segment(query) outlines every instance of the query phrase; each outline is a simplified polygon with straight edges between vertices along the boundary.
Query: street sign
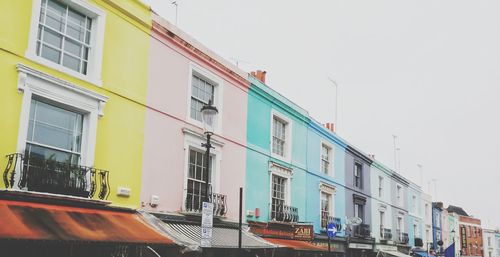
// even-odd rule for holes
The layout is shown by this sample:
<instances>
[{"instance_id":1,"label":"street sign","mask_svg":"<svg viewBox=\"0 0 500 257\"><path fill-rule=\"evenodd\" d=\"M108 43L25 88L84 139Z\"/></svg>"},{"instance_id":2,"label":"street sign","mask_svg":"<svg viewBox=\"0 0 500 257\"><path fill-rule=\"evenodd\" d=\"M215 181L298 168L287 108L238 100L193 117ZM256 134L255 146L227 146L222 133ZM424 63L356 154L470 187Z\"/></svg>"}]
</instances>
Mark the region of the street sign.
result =
<instances>
[{"instance_id":1,"label":"street sign","mask_svg":"<svg viewBox=\"0 0 500 257\"><path fill-rule=\"evenodd\" d=\"M213 226L213 203L203 202L202 209L202 220L201 227L208 228L212 228Z\"/></svg>"},{"instance_id":2,"label":"street sign","mask_svg":"<svg viewBox=\"0 0 500 257\"><path fill-rule=\"evenodd\" d=\"M202 227L201 230L201 238L204 239L208 239L212 238L212 228L208 228Z\"/></svg>"},{"instance_id":3,"label":"street sign","mask_svg":"<svg viewBox=\"0 0 500 257\"><path fill-rule=\"evenodd\" d=\"M327 234L329 238L334 238L336 236L337 230L336 224L332 223L328 223L327 228Z\"/></svg>"},{"instance_id":4,"label":"street sign","mask_svg":"<svg viewBox=\"0 0 500 257\"><path fill-rule=\"evenodd\" d=\"M208 202L203 202L202 207L202 211L201 232L201 240L200 245L203 247L210 247L211 245L212 232L213 222L213 204Z\"/></svg>"}]
</instances>

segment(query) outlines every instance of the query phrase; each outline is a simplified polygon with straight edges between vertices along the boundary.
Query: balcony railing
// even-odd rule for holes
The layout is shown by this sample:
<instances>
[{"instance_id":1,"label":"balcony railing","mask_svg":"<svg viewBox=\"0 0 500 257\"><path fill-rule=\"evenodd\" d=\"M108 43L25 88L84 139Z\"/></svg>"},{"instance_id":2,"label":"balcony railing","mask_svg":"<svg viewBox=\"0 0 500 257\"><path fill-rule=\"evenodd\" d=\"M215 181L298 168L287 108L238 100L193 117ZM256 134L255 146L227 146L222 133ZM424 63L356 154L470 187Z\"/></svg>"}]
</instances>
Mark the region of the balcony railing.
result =
<instances>
[{"instance_id":1,"label":"balcony railing","mask_svg":"<svg viewBox=\"0 0 500 257\"><path fill-rule=\"evenodd\" d=\"M271 204L270 219L273 221L285 222L292 223L297 222L299 221L298 208L286 205L280 204Z\"/></svg>"},{"instance_id":2,"label":"balcony railing","mask_svg":"<svg viewBox=\"0 0 500 257\"><path fill-rule=\"evenodd\" d=\"M88 198L93 198L97 192L97 197L102 200L106 200L110 192L109 181L109 172L107 171L94 168L66 163L56 161L18 153L6 155L7 163L3 175L3 181L6 188L18 188L24 190L74 196Z\"/></svg>"},{"instance_id":3,"label":"balcony railing","mask_svg":"<svg viewBox=\"0 0 500 257\"><path fill-rule=\"evenodd\" d=\"M371 236L370 233L370 226L366 224L362 224L358 225L354 225L353 230L354 228L354 236L357 237L364 238L368 238Z\"/></svg>"},{"instance_id":4,"label":"balcony railing","mask_svg":"<svg viewBox=\"0 0 500 257\"><path fill-rule=\"evenodd\" d=\"M222 194L213 193L209 193L209 202L213 203L214 208L213 212L215 217L216 216L222 217L226 215L227 211L227 196ZM185 203L185 211L193 213L202 213L202 205L204 196L200 195L188 194Z\"/></svg>"},{"instance_id":5,"label":"balcony railing","mask_svg":"<svg viewBox=\"0 0 500 257\"><path fill-rule=\"evenodd\" d=\"M391 229L386 229L388 228L381 227L380 232L380 236L382 240L391 240L392 238L392 233Z\"/></svg>"},{"instance_id":6,"label":"balcony railing","mask_svg":"<svg viewBox=\"0 0 500 257\"><path fill-rule=\"evenodd\" d=\"M396 231L398 235L398 243L403 244L408 244L409 240L409 237L407 233L401 232L398 230Z\"/></svg>"},{"instance_id":7,"label":"balcony railing","mask_svg":"<svg viewBox=\"0 0 500 257\"><path fill-rule=\"evenodd\" d=\"M325 214L323 211L321 219L321 229L325 229L328 225L330 223L332 223L336 225L337 231L340 231L341 229L341 222L340 218L337 218L332 216L328 216L326 212Z\"/></svg>"}]
</instances>

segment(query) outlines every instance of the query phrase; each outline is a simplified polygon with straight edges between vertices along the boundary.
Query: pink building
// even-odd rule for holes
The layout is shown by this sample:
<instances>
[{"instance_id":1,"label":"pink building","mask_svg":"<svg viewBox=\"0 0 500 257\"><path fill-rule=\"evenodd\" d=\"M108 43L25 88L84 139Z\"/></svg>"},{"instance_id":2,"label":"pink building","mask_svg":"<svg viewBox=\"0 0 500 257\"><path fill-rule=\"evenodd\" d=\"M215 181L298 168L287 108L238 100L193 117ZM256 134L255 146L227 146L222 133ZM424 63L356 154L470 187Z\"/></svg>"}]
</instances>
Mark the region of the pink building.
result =
<instances>
[{"instance_id":1,"label":"pink building","mask_svg":"<svg viewBox=\"0 0 500 257\"><path fill-rule=\"evenodd\" d=\"M212 139L213 148L209 174L212 192L226 196L216 195L216 215L231 220L238 220L239 187L243 187L245 176L247 95L249 85L247 74L215 54L159 16L154 15L149 60L149 83L147 93L147 106L145 124L143 154L141 203L144 210L157 213L178 214L198 214L205 189L204 149L201 145L205 140L200 108L211 100L219 111L214 129L215 133Z\"/></svg>"}]
</instances>

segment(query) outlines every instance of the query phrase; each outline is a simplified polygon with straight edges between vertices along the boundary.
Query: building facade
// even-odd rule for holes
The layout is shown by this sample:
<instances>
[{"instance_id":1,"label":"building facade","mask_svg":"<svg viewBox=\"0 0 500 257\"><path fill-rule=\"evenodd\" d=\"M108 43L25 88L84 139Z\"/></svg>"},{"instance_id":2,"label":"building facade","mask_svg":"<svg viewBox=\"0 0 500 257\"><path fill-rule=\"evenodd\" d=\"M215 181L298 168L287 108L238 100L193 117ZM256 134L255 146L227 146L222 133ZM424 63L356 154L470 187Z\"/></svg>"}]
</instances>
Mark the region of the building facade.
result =
<instances>
[{"instance_id":1,"label":"building facade","mask_svg":"<svg viewBox=\"0 0 500 257\"><path fill-rule=\"evenodd\" d=\"M442 242L442 217L443 203L441 202L433 202L432 205L432 209L433 231L433 250L439 253L443 251L442 245L439 244L439 242Z\"/></svg>"},{"instance_id":2,"label":"building facade","mask_svg":"<svg viewBox=\"0 0 500 257\"><path fill-rule=\"evenodd\" d=\"M423 192L421 196L422 200L421 205L422 210L423 208L423 222L424 224L422 234L424 245L425 246L423 246L425 250L429 250L431 248L429 247L433 245L433 235L432 214L432 200L431 195L424 192Z\"/></svg>"},{"instance_id":3,"label":"building facade","mask_svg":"<svg viewBox=\"0 0 500 257\"><path fill-rule=\"evenodd\" d=\"M408 254L410 250L409 239L408 230L409 232L408 223L408 203L407 199L408 193L409 181L396 172L391 175L391 201L393 206L392 215L393 233L393 237L395 241L399 251Z\"/></svg>"},{"instance_id":4,"label":"building facade","mask_svg":"<svg viewBox=\"0 0 500 257\"><path fill-rule=\"evenodd\" d=\"M345 216L346 218L345 201L345 153L346 143L335 135L332 125L322 125L311 118L308 126L307 141L308 145L307 150L306 193L307 194L305 220L313 222L315 235L315 243L320 245L327 246L327 235L326 231L328 224L334 224L337 231L336 236L331 240L330 248L339 253L345 253Z\"/></svg>"},{"instance_id":5,"label":"building facade","mask_svg":"<svg viewBox=\"0 0 500 257\"><path fill-rule=\"evenodd\" d=\"M497 241L496 236L499 232L499 231L492 229L485 229L487 228L483 229L483 247L484 257L497 257L499 248L497 247L499 246Z\"/></svg>"},{"instance_id":6,"label":"building facade","mask_svg":"<svg viewBox=\"0 0 500 257\"><path fill-rule=\"evenodd\" d=\"M409 245L413 247L423 247L423 243L422 234L423 229L422 204L421 205L422 200L421 196L422 192L421 188L416 184L410 181L408 189L408 194L407 198L408 200L408 217L407 221L409 230L408 229Z\"/></svg>"},{"instance_id":7,"label":"building facade","mask_svg":"<svg viewBox=\"0 0 500 257\"><path fill-rule=\"evenodd\" d=\"M483 256L483 235L481 225L481 220L469 216L459 215L460 236L461 250L462 256Z\"/></svg>"},{"instance_id":8,"label":"building facade","mask_svg":"<svg viewBox=\"0 0 500 257\"><path fill-rule=\"evenodd\" d=\"M354 218L359 220L360 224L348 224L346 227L346 234L348 238L348 256L368 256L372 253L374 245L374 238L371 236L372 208L370 169L373 160L353 146L348 145L346 149L345 160L346 212L346 217L349 219Z\"/></svg>"},{"instance_id":9,"label":"building facade","mask_svg":"<svg viewBox=\"0 0 500 257\"><path fill-rule=\"evenodd\" d=\"M452 212L450 213L447 209L443 209L441 214L442 218L442 237L443 245L444 249L448 248L455 242L455 256L458 256L460 252L460 244L458 243L460 240L460 231L458 219L458 215Z\"/></svg>"}]
</instances>

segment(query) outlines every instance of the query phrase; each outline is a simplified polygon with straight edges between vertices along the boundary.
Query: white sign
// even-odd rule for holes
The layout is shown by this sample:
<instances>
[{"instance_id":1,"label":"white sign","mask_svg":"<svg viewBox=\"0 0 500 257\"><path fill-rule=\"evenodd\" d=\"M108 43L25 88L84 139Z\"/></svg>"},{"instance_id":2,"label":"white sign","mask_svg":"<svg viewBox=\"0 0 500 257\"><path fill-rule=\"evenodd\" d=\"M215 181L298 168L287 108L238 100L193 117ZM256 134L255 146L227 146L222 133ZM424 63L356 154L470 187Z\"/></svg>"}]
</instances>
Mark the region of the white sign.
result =
<instances>
[{"instance_id":1,"label":"white sign","mask_svg":"<svg viewBox=\"0 0 500 257\"><path fill-rule=\"evenodd\" d=\"M358 249L372 249L372 245L366 244L353 243L349 243L349 248Z\"/></svg>"},{"instance_id":2,"label":"white sign","mask_svg":"<svg viewBox=\"0 0 500 257\"><path fill-rule=\"evenodd\" d=\"M201 238L204 239L208 239L212 238L212 228L208 228L202 227L201 230Z\"/></svg>"},{"instance_id":3,"label":"white sign","mask_svg":"<svg viewBox=\"0 0 500 257\"><path fill-rule=\"evenodd\" d=\"M351 217L346 219L346 223L349 225L360 225L362 223L362 219L358 217Z\"/></svg>"},{"instance_id":4,"label":"white sign","mask_svg":"<svg viewBox=\"0 0 500 257\"><path fill-rule=\"evenodd\" d=\"M203 202L202 213L202 218L201 227L206 228L212 228L213 226L213 203Z\"/></svg>"},{"instance_id":5,"label":"white sign","mask_svg":"<svg viewBox=\"0 0 500 257\"><path fill-rule=\"evenodd\" d=\"M209 247L211 246L211 242L210 239L201 239L201 247Z\"/></svg>"}]
</instances>

